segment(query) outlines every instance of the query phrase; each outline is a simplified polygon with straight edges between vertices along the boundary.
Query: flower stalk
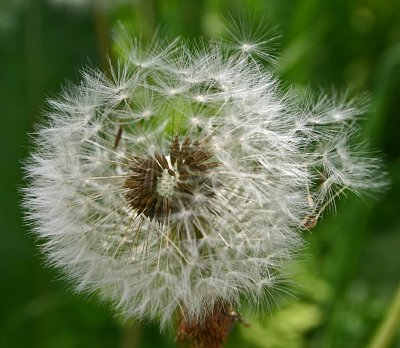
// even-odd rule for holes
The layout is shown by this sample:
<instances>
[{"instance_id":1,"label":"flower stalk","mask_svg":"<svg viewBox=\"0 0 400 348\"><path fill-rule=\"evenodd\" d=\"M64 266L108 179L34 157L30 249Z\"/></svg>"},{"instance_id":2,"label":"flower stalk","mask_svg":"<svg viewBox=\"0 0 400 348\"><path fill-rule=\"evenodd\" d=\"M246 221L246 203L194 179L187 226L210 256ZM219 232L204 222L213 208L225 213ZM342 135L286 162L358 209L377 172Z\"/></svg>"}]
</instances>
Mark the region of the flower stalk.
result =
<instances>
[{"instance_id":1,"label":"flower stalk","mask_svg":"<svg viewBox=\"0 0 400 348\"><path fill-rule=\"evenodd\" d=\"M392 300L388 308L388 310L384 319L379 326L372 338L370 344L369 342L368 348L384 348L389 347L393 341L395 337L399 332L400 314L400 284L396 290Z\"/></svg>"},{"instance_id":2,"label":"flower stalk","mask_svg":"<svg viewBox=\"0 0 400 348\"><path fill-rule=\"evenodd\" d=\"M182 313L179 319L176 339L178 348L222 348L226 342L231 331L236 322L242 322L246 326L249 324L242 320L242 319L229 303L225 303L221 301L216 303L206 317L200 322L185 319L184 313Z\"/></svg>"}]
</instances>

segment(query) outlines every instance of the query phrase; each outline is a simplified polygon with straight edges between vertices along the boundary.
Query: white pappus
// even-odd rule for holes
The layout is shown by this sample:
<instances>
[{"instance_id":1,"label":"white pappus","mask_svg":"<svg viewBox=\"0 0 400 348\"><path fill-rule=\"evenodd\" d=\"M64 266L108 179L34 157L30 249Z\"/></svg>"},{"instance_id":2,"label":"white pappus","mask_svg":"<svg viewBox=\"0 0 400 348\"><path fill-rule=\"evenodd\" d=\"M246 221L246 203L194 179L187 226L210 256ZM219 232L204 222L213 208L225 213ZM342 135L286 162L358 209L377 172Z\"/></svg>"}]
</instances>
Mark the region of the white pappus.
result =
<instances>
[{"instance_id":1,"label":"white pappus","mask_svg":"<svg viewBox=\"0 0 400 348\"><path fill-rule=\"evenodd\" d=\"M163 328L177 310L182 310L188 318L201 320L219 300L238 308L242 299L257 306L267 300L269 291L279 282L281 268L296 252L302 244L300 231L314 226L324 209L345 191L379 190L383 184L379 161L363 153L352 140L357 132L356 119L364 110L358 108L356 102L323 96L318 99L302 96L282 87L277 79L248 49L236 53L230 45L216 43L192 45L177 40L169 44L156 43L145 48L136 41L121 46L126 57L112 72L110 79L95 69L83 71L81 84L66 87L59 99L50 100L51 110L46 114L48 121L37 130L35 147L25 166L29 184L24 191L24 203L35 232L43 242L43 249L51 264L61 269L73 282L77 291L96 292L103 298L111 301L122 316L159 320Z\"/></svg>"}]
</instances>

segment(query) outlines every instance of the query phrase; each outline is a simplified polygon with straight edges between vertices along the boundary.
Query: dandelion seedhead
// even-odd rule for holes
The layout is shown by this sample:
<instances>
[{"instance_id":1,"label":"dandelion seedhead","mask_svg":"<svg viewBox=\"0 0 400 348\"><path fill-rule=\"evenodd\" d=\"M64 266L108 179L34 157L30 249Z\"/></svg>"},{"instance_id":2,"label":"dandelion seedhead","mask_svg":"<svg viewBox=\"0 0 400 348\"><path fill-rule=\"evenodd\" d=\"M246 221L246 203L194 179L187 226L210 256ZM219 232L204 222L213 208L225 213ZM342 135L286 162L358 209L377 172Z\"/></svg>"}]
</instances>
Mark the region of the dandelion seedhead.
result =
<instances>
[{"instance_id":1,"label":"dandelion seedhead","mask_svg":"<svg viewBox=\"0 0 400 348\"><path fill-rule=\"evenodd\" d=\"M379 190L383 184L379 161L369 156L356 141L357 119L362 110L357 101L337 97L301 95L282 87L275 76L240 45L217 43L191 45L178 41L163 45L156 41L146 47L134 40L119 45L125 58L112 70L111 79L95 69L83 71L79 85L65 87L61 97L49 101L48 122L37 130L35 149L24 167L31 182L25 190L25 206L36 233L43 242L43 248L51 264L62 269L76 285L77 291L94 292L112 302L122 316L159 320L163 328L176 312L181 310L187 321L200 321L217 308L237 308L245 301L256 306L266 302L281 278L282 267L302 244L300 230L314 227L325 208L346 191Z\"/></svg>"}]
</instances>

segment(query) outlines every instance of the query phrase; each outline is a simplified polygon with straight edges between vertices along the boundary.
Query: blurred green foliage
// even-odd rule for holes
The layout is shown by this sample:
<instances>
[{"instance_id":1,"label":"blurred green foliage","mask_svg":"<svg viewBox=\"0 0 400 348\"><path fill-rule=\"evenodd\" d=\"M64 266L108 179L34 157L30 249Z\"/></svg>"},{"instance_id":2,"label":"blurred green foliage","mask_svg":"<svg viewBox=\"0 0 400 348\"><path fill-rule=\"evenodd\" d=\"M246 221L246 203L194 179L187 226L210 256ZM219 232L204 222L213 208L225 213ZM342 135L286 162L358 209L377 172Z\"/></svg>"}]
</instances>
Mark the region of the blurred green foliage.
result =
<instances>
[{"instance_id":1,"label":"blurred green foliage","mask_svg":"<svg viewBox=\"0 0 400 348\"><path fill-rule=\"evenodd\" d=\"M20 188L24 185L20 167L30 148L27 133L32 132L42 110L46 107L45 98L58 94L65 79L79 81L79 68L92 62L104 66L104 53L111 51L108 33L118 20L128 23L134 32L149 39L157 27L167 30L169 35L186 37L219 35L221 28L221 16L230 13L235 16L250 12L256 17L264 16L274 25L278 25L281 36L277 53L280 62L274 69L286 80L300 87L345 89L350 84L356 93L369 92L372 108L364 123L364 129L374 145L383 152L392 184L388 192L377 199L361 199L354 197L338 202L338 215L327 214L322 224L305 236L309 244L296 267L297 298L286 296L280 306L257 317L247 318L252 324L250 328L238 325L232 332L228 347L298 348L303 347L367 347L390 309L390 304L400 280L400 120L400 0L268 0L167 0L135 0L122 2L119 6L96 7L91 5L81 6L56 5L44 0L0 0L0 155L0 277L2 285L0 289L0 347L68 348L73 347L174 347L173 334L160 334L156 325L118 322L106 305L99 306L96 300L75 296L59 274L45 267L36 242L22 221L22 210L20 206ZM379 347L400 347L398 330L388 344Z\"/></svg>"}]
</instances>

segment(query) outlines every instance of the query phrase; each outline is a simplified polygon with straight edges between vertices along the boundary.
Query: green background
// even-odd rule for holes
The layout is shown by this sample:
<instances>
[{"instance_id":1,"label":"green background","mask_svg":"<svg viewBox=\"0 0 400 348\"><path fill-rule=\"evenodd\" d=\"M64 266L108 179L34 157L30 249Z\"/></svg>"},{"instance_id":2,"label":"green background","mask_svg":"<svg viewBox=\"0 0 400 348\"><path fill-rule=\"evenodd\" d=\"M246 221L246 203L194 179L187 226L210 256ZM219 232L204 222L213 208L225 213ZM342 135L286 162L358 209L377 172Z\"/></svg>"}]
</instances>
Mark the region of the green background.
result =
<instances>
[{"instance_id":1,"label":"green background","mask_svg":"<svg viewBox=\"0 0 400 348\"><path fill-rule=\"evenodd\" d=\"M56 96L65 80L79 81L79 69L89 64L104 66L104 52L111 52L108 32L119 19L129 24L134 32L148 39L156 28L166 29L169 36L195 37L220 34L221 15L251 13L256 18L264 16L281 34L277 51L279 62L274 69L286 81L300 87L343 90L350 85L356 93L369 92L372 106L362 126L374 146L382 152L391 182L390 190L375 199L354 197L338 202L337 214L327 214L318 228L304 234L308 245L301 258L296 277L298 296L284 298L279 307L256 318L243 316L252 323L249 329L237 324L232 333L227 347L281 348L310 347L400 347L398 307L393 302L400 278L400 2L396 0L255 0L251 1L205 0L138 0L100 9L93 6L56 6L49 1L0 0L0 314L0 347L72 348L77 347L174 347L173 333L161 334L156 324L120 323L106 305L99 305L95 299L76 296L56 271L46 268L34 237L23 223L20 205L20 189L24 184L21 171L21 163L29 152L29 134L46 106L46 98ZM381 325L390 329L380 344L372 344ZM392 327L385 320L391 311L394 315Z\"/></svg>"}]
</instances>

